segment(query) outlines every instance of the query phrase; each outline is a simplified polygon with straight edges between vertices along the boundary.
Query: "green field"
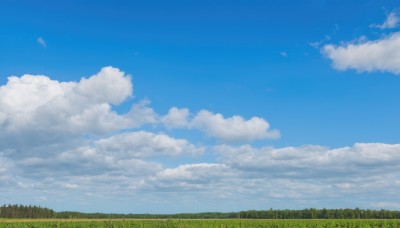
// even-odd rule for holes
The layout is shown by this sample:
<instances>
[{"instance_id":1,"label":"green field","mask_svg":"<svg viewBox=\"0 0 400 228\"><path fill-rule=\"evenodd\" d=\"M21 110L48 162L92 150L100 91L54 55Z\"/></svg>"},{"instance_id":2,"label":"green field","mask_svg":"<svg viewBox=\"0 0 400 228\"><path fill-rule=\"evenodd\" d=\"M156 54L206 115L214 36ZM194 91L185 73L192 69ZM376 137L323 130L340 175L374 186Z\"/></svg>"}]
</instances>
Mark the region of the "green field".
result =
<instances>
[{"instance_id":1,"label":"green field","mask_svg":"<svg viewBox=\"0 0 400 228\"><path fill-rule=\"evenodd\" d=\"M66 220L43 219L39 220L21 219L4 219L0 221L0 227L13 227L17 228L22 227L30 228L39 227L80 227L84 228L89 227L119 227L123 228L134 227L140 228L151 227L185 228L198 227L219 227L223 228L250 227L280 228L299 227L312 227L319 228L328 227L359 228L380 227L384 228L395 227L400 227L400 220L357 220L353 219L331 220L242 220L237 219L217 220L196 220L192 219L184 220L175 219L159 220L80 220L76 219Z\"/></svg>"}]
</instances>

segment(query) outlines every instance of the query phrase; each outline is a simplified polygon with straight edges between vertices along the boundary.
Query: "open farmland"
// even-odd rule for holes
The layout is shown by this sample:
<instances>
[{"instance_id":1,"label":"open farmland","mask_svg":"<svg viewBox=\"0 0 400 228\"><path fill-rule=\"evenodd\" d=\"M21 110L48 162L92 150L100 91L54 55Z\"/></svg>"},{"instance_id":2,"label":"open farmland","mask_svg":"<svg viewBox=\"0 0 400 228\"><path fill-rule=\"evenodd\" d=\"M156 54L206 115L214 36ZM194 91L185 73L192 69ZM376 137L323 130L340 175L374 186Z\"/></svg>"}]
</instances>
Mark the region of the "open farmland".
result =
<instances>
[{"instance_id":1,"label":"open farmland","mask_svg":"<svg viewBox=\"0 0 400 228\"><path fill-rule=\"evenodd\" d=\"M26 228L43 227L80 227L84 228L89 227L130 227L134 228L157 227L181 228L202 227L222 227L226 228L247 227L279 228L310 227L321 228L340 227L345 228L350 227L354 228L358 227L363 228L378 227L385 228L400 227L400 220L359 220L353 219L333 220L247 220L243 219L211 220L202 220L190 219L186 220L178 219L154 220L145 220L141 219L133 220L105 220L69 219L64 220L58 219L41 220L25 219L2 219L0 223L0 227Z\"/></svg>"}]
</instances>

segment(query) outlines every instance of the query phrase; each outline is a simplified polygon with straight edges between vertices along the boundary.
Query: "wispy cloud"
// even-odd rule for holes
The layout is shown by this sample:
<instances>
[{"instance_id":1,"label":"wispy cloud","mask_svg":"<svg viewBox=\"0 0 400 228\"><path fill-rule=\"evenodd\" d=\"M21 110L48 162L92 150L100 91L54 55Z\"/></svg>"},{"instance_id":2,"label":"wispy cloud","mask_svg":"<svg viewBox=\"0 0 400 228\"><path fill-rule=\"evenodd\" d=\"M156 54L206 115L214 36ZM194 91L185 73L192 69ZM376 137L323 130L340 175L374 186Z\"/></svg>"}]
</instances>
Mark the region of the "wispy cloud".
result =
<instances>
[{"instance_id":1,"label":"wispy cloud","mask_svg":"<svg viewBox=\"0 0 400 228\"><path fill-rule=\"evenodd\" d=\"M322 45L331 40L331 37L329 35L325 35L324 38L319 41L311 42L308 44L314 48L319 49ZM337 24L336 26L335 24L335 32L339 29Z\"/></svg>"},{"instance_id":2,"label":"wispy cloud","mask_svg":"<svg viewBox=\"0 0 400 228\"><path fill-rule=\"evenodd\" d=\"M46 43L42 37L39 37L37 40L37 41L42 47L46 47Z\"/></svg>"},{"instance_id":3,"label":"wispy cloud","mask_svg":"<svg viewBox=\"0 0 400 228\"><path fill-rule=\"evenodd\" d=\"M398 10L393 10L388 14L386 19L383 24L373 24L369 27L372 27L382 29L389 29L397 27L397 26L400 21L399 15L398 14Z\"/></svg>"}]
</instances>

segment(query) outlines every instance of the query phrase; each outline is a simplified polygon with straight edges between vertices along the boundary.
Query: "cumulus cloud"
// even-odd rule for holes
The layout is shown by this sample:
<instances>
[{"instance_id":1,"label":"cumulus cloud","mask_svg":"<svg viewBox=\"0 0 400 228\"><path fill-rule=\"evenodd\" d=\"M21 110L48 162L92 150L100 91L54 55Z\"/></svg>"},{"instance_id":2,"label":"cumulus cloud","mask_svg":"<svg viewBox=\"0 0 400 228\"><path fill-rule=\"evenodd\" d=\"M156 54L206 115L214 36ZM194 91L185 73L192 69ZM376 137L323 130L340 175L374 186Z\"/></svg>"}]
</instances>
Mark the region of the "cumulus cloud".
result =
<instances>
[{"instance_id":1,"label":"cumulus cloud","mask_svg":"<svg viewBox=\"0 0 400 228\"><path fill-rule=\"evenodd\" d=\"M161 118L161 120L167 128L184 128L188 126L189 126L189 119L188 121L189 115L189 109L185 108L179 109L175 107L172 107L166 115Z\"/></svg>"},{"instance_id":2,"label":"cumulus cloud","mask_svg":"<svg viewBox=\"0 0 400 228\"><path fill-rule=\"evenodd\" d=\"M398 14L398 10L394 10L388 14L386 20L382 23L384 24L372 24L371 27L382 29L389 29L397 27L399 22L400 22L400 19Z\"/></svg>"},{"instance_id":3,"label":"cumulus cloud","mask_svg":"<svg viewBox=\"0 0 400 228\"><path fill-rule=\"evenodd\" d=\"M388 72L396 74L400 74L400 32L397 32L377 40L370 41L352 42L346 44L338 45L329 44L322 47L321 52L328 58L332 60L334 68L340 70L354 69L360 72L368 72L377 71Z\"/></svg>"},{"instance_id":4,"label":"cumulus cloud","mask_svg":"<svg viewBox=\"0 0 400 228\"><path fill-rule=\"evenodd\" d=\"M116 68L110 67L103 67L99 73L88 78L82 78L79 83L77 83L75 88L73 88L76 96L77 94L81 98L86 98L91 100L95 103L104 103L119 104L131 96L133 91L132 86L131 77L123 72Z\"/></svg>"},{"instance_id":5,"label":"cumulus cloud","mask_svg":"<svg viewBox=\"0 0 400 228\"><path fill-rule=\"evenodd\" d=\"M220 114L214 114L206 110L202 110L194 117L191 124L195 127L200 129L204 131L209 135L218 139L225 141L250 141L269 138L269 139L273 139L281 137L279 131L271 129L269 123L265 120L261 118L257 117L253 117L247 121L242 117L237 115L227 118Z\"/></svg>"},{"instance_id":6,"label":"cumulus cloud","mask_svg":"<svg viewBox=\"0 0 400 228\"><path fill-rule=\"evenodd\" d=\"M143 125L144 124L156 124L159 122L159 118L157 113L150 107L149 108L150 102L150 101L146 99L144 99L138 103L133 105L130 111L125 115L124 115L129 121L129 126L134 127L139 127Z\"/></svg>"},{"instance_id":7,"label":"cumulus cloud","mask_svg":"<svg viewBox=\"0 0 400 228\"><path fill-rule=\"evenodd\" d=\"M226 118L221 114L215 114L207 110L201 110L191 119L189 119L189 109L179 109L174 107L169 110L168 114L162 117L161 119L168 128L185 128L198 129L204 132L209 136L225 142L236 142L251 141L263 139L275 139L280 137L279 130L271 129L269 123L264 119L257 117L253 117L248 120L246 120L241 116L236 115Z\"/></svg>"},{"instance_id":8,"label":"cumulus cloud","mask_svg":"<svg viewBox=\"0 0 400 228\"><path fill-rule=\"evenodd\" d=\"M132 96L132 84L130 76L126 75L117 68L109 67L103 67L100 72L88 78L83 78L78 82L60 82L41 75L24 75L20 77L10 76L6 85L0 86L0 146L13 148L24 146L37 146L42 144L57 143L90 134L99 135L121 129L136 127L146 123L155 121L156 115L152 109L144 102L134 105L129 113L121 115L112 110L112 105L117 105Z\"/></svg>"}]
</instances>

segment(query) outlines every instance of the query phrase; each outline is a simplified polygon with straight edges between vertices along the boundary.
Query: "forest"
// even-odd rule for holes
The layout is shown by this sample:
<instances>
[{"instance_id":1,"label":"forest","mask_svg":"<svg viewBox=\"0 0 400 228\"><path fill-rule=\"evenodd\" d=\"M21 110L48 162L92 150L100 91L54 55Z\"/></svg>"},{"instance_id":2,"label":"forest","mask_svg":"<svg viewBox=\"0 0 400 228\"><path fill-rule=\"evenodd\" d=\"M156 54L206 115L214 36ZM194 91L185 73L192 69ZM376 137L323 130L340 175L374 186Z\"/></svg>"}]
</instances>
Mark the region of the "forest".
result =
<instances>
[{"instance_id":1,"label":"forest","mask_svg":"<svg viewBox=\"0 0 400 228\"><path fill-rule=\"evenodd\" d=\"M69 211L57 212L51 209L37 206L11 205L4 205L0 207L0 218L23 218L32 219L43 218L66 219L143 219L400 219L400 211L386 210L379 210L361 209L357 208L353 209L317 209L313 208L298 210L276 210L272 209L266 210L254 210L235 212L229 212L225 213L219 212L190 213L170 214L137 214L89 213L73 212Z\"/></svg>"}]
</instances>

